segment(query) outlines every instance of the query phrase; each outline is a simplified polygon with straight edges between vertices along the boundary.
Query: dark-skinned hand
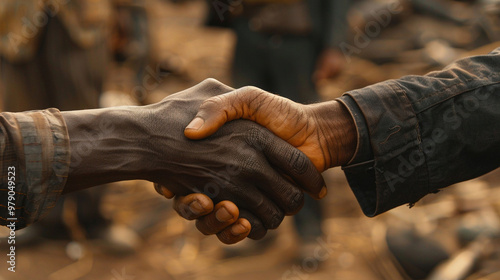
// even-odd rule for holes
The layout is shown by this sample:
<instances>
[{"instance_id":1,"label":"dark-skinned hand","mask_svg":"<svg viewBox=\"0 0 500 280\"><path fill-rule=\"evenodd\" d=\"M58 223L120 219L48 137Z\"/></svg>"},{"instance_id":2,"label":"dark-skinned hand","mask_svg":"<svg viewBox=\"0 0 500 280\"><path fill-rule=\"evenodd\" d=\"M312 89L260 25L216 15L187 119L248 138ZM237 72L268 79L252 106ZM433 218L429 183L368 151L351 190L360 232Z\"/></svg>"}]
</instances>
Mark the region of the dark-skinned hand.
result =
<instances>
[{"instance_id":1,"label":"dark-skinned hand","mask_svg":"<svg viewBox=\"0 0 500 280\"><path fill-rule=\"evenodd\" d=\"M353 154L357 143L355 127L352 119L346 108L337 101L333 101L309 105L300 104L254 87L245 87L226 94L211 98L203 102L195 118L185 130L185 135L192 139L201 139L212 134L220 128L227 122L240 118L248 119L263 125L275 134L306 154L320 172L332 167L346 164ZM202 229L209 226L207 221L213 221L214 212L208 206L201 215L192 214L188 217L197 219L197 227ZM176 208L183 208L187 206L183 202L192 199L203 201L205 205L210 206L210 199L202 195L193 195L189 199L177 197ZM163 194L169 194L168 188L163 188ZM237 214L237 209L233 207L234 210Z\"/></svg>"},{"instance_id":2,"label":"dark-skinned hand","mask_svg":"<svg viewBox=\"0 0 500 280\"><path fill-rule=\"evenodd\" d=\"M203 234L216 234L220 240L226 243L233 243L248 236L255 239L263 237L268 229L273 229L279 226L285 215L290 215L299 211L303 203L303 189L318 199L326 194L326 188L320 174L304 154L256 123L242 120L231 122L206 139L195 141L187 139L183 134L184 128L195 115L203 100L234 90L212 79L208 80L199 85L168 97L158 104L149 106L149 115L155 118L162 117L164 121L155 120L143 125L151 128L145 134L158 140L152 148L154 154L162 155L150 168L160 167L158 172L153 173L150 180L166 186L174 193L180 196L175 201L174 207L181 216L193 219L202 213L210 203L196 195L184 196L193 193L203 193L215 202L214 211L198 220L197 227Z\"/></svg>"},{"instance_id":3,"label":"dark-skinned hand","mask_svg":"<svg viewBox=\"0 0 500 280\"><path fill-rule=\"evenodd\" d=\"M318 199L327 193L321 175L304 154L260 125L247 120L239 120L229 123L205 139L194 141L184 136L184 129L194 116L204 100L234 90L217 81L209 79L191 88L170 96L158 103L146 106L117 107L102 109L62 112L67 124L74 165L70 171L64 193L100 184L121 180L144 179L166 186L174 193L180 196L176 202L176 209L184 218L194 218L210 205L190 194L201 193L209 197L215 205L213 214L203 218L198 228L205 234L217 234L223 242L230 243L247 235L253 238L262 238L267 230L277 228L285 216L298 212L303 204L303 189ZM226 237L228 231L235 240Z\"/></svg>"}]
</instances>

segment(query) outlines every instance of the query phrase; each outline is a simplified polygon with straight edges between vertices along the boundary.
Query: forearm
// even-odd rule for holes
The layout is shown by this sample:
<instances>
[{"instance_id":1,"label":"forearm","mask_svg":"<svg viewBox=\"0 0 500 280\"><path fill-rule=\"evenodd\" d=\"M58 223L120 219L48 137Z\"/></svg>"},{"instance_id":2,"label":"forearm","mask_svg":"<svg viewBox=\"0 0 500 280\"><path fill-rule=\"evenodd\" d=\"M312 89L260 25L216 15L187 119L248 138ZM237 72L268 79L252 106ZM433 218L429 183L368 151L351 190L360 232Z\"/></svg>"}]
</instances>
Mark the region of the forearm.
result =
<instances>
[{"instance_id":1,"label":"forearm","mask_svg":"<svg viewBox=\"0 0 500 280\"><path fill-rule=\"evenodd\" d=\"M500 55L498 51L493 54L469 58L458 62L441 71L431 73L425 76L410 76L397 80L389 81L348 93L340 99L354 102L350 107L359 109L362 113L360 124L365 123L365 132L358 132L364 141L370 143L371 152L356 156L360 160L354 164L344 167L348 180L366 215L373 216L405 203L414 203L427 194L454 183L476 177L498 167L500 130L499 110L500 106L499 88L500 78L498 68L500 64Z\"/></svg>"},{"instance_id":2,"label":"forearm","mask_svg":"<svg viewBox=\"0 0 500 280\"><path fill-rule=\"evenodd\" d=\"M122 180L143 179L147 178L146 164L142 160L147 152L147 135L141 133L141 128L136 117L136 112L142 107L116 107L114 108L61 112L66 123L69 135L71 152L71 164L67 182L63 192L66 193L98 185Z\"/></svg>"}]
</instances>

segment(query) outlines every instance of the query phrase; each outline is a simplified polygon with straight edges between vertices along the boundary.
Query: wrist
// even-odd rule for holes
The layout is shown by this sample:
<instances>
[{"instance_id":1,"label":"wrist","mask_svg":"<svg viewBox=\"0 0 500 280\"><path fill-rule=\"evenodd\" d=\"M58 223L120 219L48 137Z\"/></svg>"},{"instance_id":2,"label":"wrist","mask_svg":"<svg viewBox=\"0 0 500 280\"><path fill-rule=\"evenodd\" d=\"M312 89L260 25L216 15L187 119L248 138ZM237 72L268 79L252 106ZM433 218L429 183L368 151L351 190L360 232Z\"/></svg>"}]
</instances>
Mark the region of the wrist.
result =
<instances>
[{"instance_id":1,"label":"wrist","mask_svg":"<svg viewBox=\"0 0 500 280\"><path fill-rule=\"evenodd\" d=\"M354 155L357 143L357 133L354 121L347 108L342 103L335 101L324 102L312 105L312 111L316 120L320 134L321 149L324 150L328 158L325 163L327 168L344 165L347 164Z\"/></svg>"},{"instance_id":2,"label":"wrist","mask_svg":"<svg viewBox=\"0 0 500 280\"><path fill-rule=\"evenodd\" d=\"M137 120L136 116L141 107L118 107L114 108L61 112L66 123L70 140L71 158L70 170L66 187L64 192L68 192L117 181L137 179L145 179L147 175L144 171L145 167L140 136L140 125Z\"/></svg>"}]
</instances>

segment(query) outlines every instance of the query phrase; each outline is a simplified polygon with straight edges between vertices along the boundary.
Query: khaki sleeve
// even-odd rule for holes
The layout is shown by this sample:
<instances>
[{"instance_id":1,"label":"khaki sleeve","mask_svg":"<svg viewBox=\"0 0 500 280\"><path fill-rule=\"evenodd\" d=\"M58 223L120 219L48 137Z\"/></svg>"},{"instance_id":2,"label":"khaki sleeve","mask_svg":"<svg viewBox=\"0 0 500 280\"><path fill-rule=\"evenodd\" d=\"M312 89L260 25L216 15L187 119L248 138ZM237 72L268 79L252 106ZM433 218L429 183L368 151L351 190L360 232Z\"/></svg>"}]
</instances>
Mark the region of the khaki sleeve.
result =
<instances>
[{"instance_id":1,"label":"khaki sleeve","mask_svg":"<svg viewBox=\"0 0 500 280\"><path fill-rule=\"evenodd\" d=\"M56 201L62 192L68 175L70 162L70 151L69 138L65 122L57 108L48 110L17 113L0 113L0 155L1 159L0 216L0 224L20 229L36 221L49 210L54 207Z\"/></svg>"}]
</instances>

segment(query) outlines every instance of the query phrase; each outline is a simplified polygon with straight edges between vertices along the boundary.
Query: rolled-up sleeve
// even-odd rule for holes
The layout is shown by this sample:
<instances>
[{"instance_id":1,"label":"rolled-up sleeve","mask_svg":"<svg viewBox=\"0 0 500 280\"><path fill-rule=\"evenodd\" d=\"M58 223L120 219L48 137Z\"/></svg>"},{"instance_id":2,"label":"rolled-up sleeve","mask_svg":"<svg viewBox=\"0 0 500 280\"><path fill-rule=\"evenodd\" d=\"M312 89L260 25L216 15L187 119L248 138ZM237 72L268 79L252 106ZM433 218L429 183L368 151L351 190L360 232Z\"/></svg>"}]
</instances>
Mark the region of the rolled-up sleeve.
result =
<instances>
[{"instance_id":1,"label":"rolled-up sleeve","mask_svg":"<svg viewBox=\"0 0 500 280\"><path fill-rule=\"evenodd\" d=\"M406 203L413 204L427 194L435 192L454 183L477 177L500 167L500 48L487 55L470 57L458 61L441 71L432 72L424 76L409 76L396 80L391 80L347 93L339 99L349 110L354 119L358 132L358 146L354 157L343 169L350 185L366 216L374 216Z\"/></svg>"},{"instance_id":2,"label":"rolled-up sleeve","mask_svg":"<svg viewBox=\"0 0 500 280\"><path fill-rule=\"evenodd\" d=\"M63 118L57 109L48 109L48 110L24 112L20 113L9 113L5 112L0 114L0 153L1 163L0 212L0 225L15 225L16 230L24 227L36 221L45 213L54 206L64 187L69 170L70 156L69 138L66 126Z\"/></svg>"}]
</instances>

